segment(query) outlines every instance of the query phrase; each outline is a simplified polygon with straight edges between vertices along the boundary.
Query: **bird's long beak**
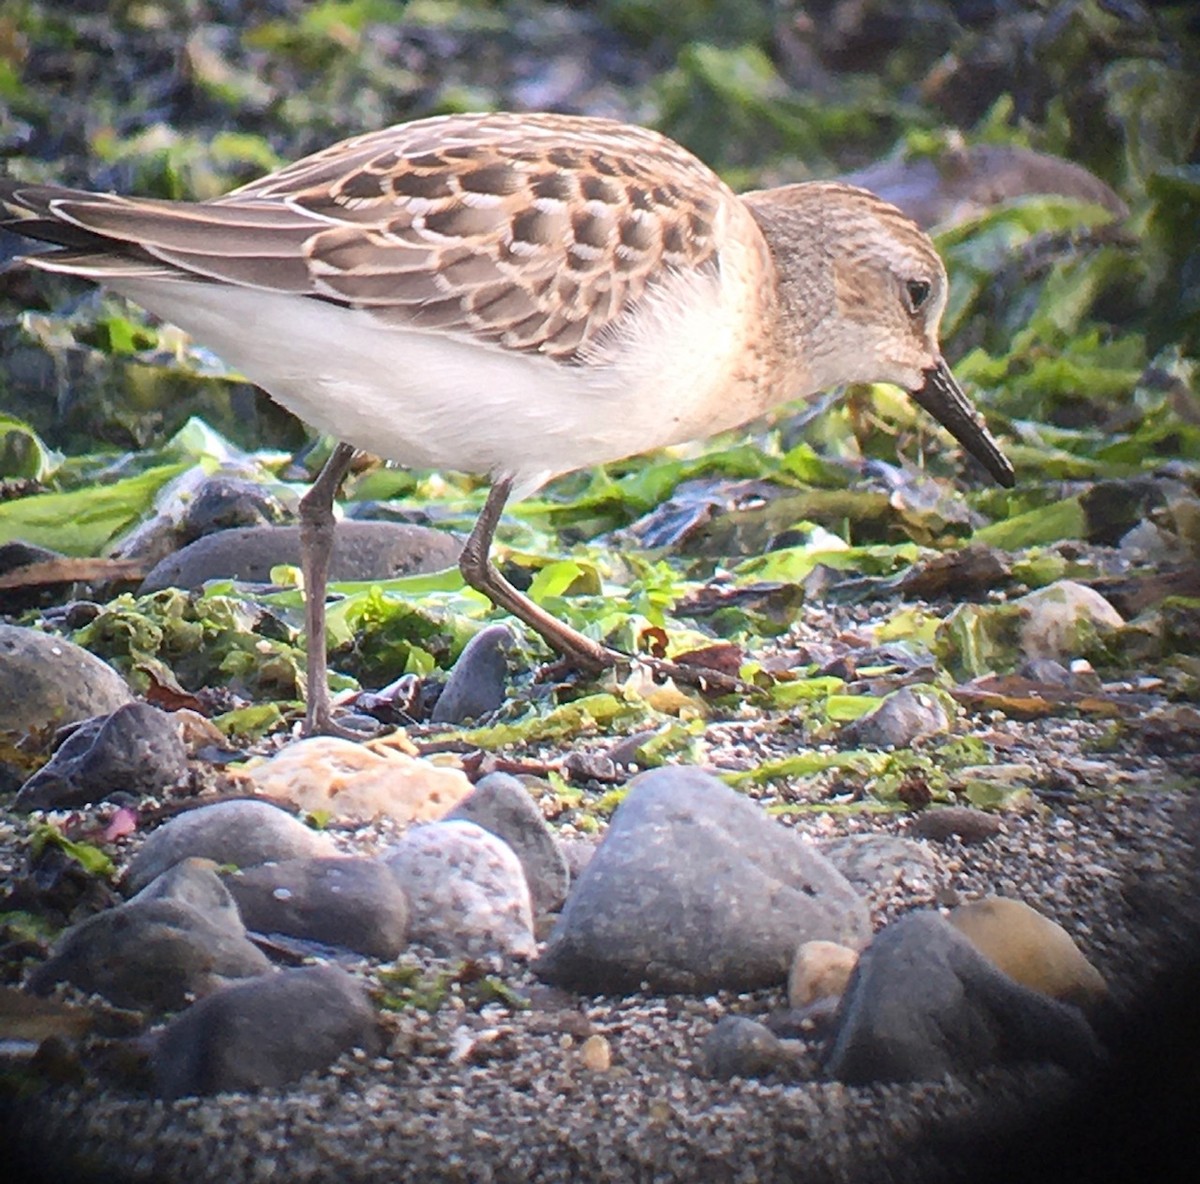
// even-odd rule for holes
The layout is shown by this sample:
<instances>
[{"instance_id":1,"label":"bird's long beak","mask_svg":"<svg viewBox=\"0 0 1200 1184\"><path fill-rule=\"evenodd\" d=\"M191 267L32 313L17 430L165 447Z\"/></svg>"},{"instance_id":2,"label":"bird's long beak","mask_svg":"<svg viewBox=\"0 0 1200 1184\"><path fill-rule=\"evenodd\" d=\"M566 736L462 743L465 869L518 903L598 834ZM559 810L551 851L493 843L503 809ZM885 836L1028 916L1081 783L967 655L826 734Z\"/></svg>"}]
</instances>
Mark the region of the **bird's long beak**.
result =
<instances>
[{"instance_id":1,"label":"bird's long beak","mask_svg":"<svg viewBox=\"0 0 1200 1184\"><path fill-rule=\"evenodd\" d=\"M921 388L910 392L914 401L942 424L968 452L980 462L1000 485L1011 488L1015 483L1015 471L987 427L982 417L958 384L945 361L939 358L935 366L925 371L925 382Z\"/></svg>"}]
</instances>

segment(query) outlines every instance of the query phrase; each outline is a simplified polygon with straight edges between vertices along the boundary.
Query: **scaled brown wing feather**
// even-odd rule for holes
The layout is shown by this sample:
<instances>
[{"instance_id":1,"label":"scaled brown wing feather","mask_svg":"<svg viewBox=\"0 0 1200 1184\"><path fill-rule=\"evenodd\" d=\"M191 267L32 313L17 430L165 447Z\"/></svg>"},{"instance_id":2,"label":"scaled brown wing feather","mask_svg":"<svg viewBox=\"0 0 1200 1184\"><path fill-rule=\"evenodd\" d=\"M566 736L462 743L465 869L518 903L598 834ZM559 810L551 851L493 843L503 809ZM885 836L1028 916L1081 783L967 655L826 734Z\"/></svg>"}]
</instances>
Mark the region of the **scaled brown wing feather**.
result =
<instances>
[{"instance_id":1,"label":"scaled brown wing feather","mask_svg":"<svg viewBox=\"0 0 1200 1184\"><path fill-rule=\"evenodd\" d=\"M345 141L213 201L191 204L132 199L64 190L27 190L17 198L38 224L64 223L59 241L70 250L117 255L146 274L152 261L187 276L313 296L367 310L386 323L465 335L568 360L612 324L654 284L675 270L715 266L722 203L737 200L709 170L686 151L654 133L609 121L563 116L448 116L402 125Z\"/></svg>"}]
</instances>

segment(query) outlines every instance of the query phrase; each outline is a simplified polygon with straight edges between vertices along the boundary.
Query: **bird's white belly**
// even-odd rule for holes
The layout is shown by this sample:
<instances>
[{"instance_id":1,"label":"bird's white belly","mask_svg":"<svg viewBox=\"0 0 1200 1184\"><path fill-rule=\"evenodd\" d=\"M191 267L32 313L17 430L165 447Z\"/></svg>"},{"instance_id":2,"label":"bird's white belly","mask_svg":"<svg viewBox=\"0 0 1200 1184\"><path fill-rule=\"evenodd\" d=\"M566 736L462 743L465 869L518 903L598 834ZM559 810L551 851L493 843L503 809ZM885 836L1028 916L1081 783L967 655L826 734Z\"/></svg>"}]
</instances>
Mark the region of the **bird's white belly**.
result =
<instances>
[{"instance_id":1,"label":"bird's white belly","mask_svg":"<svg viewBox=\"0 0 1200 1184\"><path fill-rule=\"evenodd\" d=\"M188 332L306 422L357 447L408 466L512 476L526 494L550 476L708 434L745 421L762 411L761 394L731 375L745 330L724 306L728 293L710 276L684 277L639 318L637 331L594 349L583 365L563 365L543 356L509 351L465 338L383 325L368 314L324 302L252 289L173 280L123 279L113 288Z\"/></svg>"}]
</instances>

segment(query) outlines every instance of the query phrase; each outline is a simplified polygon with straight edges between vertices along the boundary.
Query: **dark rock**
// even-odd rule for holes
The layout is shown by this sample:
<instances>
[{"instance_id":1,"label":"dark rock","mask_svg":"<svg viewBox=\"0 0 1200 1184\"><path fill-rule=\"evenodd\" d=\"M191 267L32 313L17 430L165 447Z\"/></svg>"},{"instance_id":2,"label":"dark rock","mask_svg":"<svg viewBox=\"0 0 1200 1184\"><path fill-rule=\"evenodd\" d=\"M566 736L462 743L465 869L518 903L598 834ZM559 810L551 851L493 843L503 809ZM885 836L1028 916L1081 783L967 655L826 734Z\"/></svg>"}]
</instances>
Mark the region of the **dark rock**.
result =
<instances>
[{"instance_id":1,"label":"dark rock","mask_svg":"<svg viewBox=\"0 0 1200 1184\"><path fill-rule=\"evenodd\" d=\"M344 971L334 966L313 966L289 970L230 986L197 1003L168 1024L158 1038L151 1059L157 1092L165 1099L284 1086L311 1071L323 1069L350 1048L360 1048L374 1056L383 1043L376 1017L361 983Z\"/></svg>"},{"instance_id":2,"label":"dark rock","mask_svg":"<svg viewBox=\"0 0 1200 1184\"><path fill-rule=\"evenodd\" d=\"M134 900L93 916L67 930L55 944L50 959L37 968L29 979L29 988L37 993L48 993L56 983L69 982L83 990L100 994L118 1006L159 1012L179 1009L192 997L206 995L232 979L264 974L273 968L267 959L245 936L239 924L234 931L226 915L207 916L183 900L161 899Z\"/></svg>"},{"instance_id":3,"label":"dark rock","mask_svg":"<svg viewBox=\"0 0 1200 1184\"><path fill-rule=\"evenodd\" d=\"M190 857L180 861L154 879L131 898L129 902L168 899L190 905L211 920L240 935L244 930L243 920L237 904L218 872L219 865L210 859Z\"/></svg>"},{"instance_id":4,"label":"dark rock","mask_svg":"<svg viewBox=\"0 0 1200 1184\"><path fill-rule=\"evenodd\" d=\"M786 1073L795 1066L796 1056L771 1030L761 1023L745 1017L728 1015L720 1020L707 1035L700 1051L699 1068L705 1076L718 1080L728 1080L735 1077L758 1078L781 1072Z\"/></svg>"},{"instance_id":5,"label":"dark rock","mask_svg":"<svg viewBox=\"0 0 1200 1184\"><path fill-rule=\"evenodd\" d=\"M467 643L451 671L447 682L432 709L431 722L459 724L488 715L503 705L506 695L507 667L506 654L513 644L512 632L503 624L485 627Z\"/></svg>"},{"instance_id":6,"label":"dark rock","mask_svg":"<svg viewBox=\"0 0 1200 1184\"><path fill-rule=\"evenodd\" d=\"M142 584L142 593L169 587L195 588L212 579L235 579L246 582L269 583L271 568L283 564L299 566L301 559L299 526L259 526L226 530L200 538L156 565ZM444 569L456 564L461 545L451 534L427 528L393 523L343 521L336 526L329 576L334 581L382 579Z\"/></svg>"},{"instance_id":7,"label":"dark rock","mask_svg":"<svg viewBox=\"0 0 1200 1184\"><path fill-rule=\"evenodd\" d=\"M701 992L723 988L742 990L784 983L797 946L806 940L825 939L858 948L870 937L870 921L862 898L833 866L800 837L705 771L693 768L667 767L637 776L601 844L572 889L537 971L545 980L591 992L636 990L645 982L654 990Z\"/></svg>"},{"instance_id":8,"label":"dark rock","mask_svg":"<svg viewBox=\"0 0 1200 1184\"><path fill-rule=\"evenodd\" d=\"M835 1037L825 1063L828 1074L849 1084L932 1080L996 1064L1028 1061L1057 1063L1078 1076L1094 1069L1101 1051L1090 1026L1079 1011L1014 982L985 959L966 938L933 911L910 913L881 931L863 953L844 995Z\"/></svg>"},{"instance_id":9,"label":"dark rock","mask_svg":"<svg viewBox=\"0 0 1200 1184\"><path fill-rule=\"evenodd\" d=\"M445 816L446 820L463 819L473 822L505 841L519 857L530 890L535 914L541 915L559 908L566 896L570 876L566 858L540 811L521 781L508 774L494 773L480 779L470 795Z\"/></svg>"},{"instance_id":10,"label":"dark rock","mask_svg":"<svg viewBox=\"0 0 1200 1184\"><path fill-rule=\"evenodd\" d=\"M274 525L282 522L288 513L277 496L259 482L236 477L226 473L216 473L204 481L188 503L182 523L182 535L187 542L223 530Z\"/></svg>"},{"instance_id":11,"label":"dark rock","mask_svg":"<svg viewBox=\"0 0 1200 1184\"><path fill-rule=\"evenodd\" d=\"M238 799L200 807L172 819L150 834L131 860L125 873L124 884L135 892L182 859L196 856L243 868L273 861L336 854L336 849L329 837L307 827L285 811L268 803L251 799Z\"/></svg>"},{"instance_id":12,"label":"dark rock","mask_svg":"<svg viewBox=\"0 0 1200 1184\"><path fill-rule=\"evenodd\" d=\"M409 898L410 940L424 943L445 956L482 957L495 954L531 957L535 951L531 897L519 860L507 843L472 822L452 819L413 828L386 854L386 863Z\"/></svg>"},{"instance_id":13,"label":"dark rock","mask_svg":"<svg viewBox=\"0 0 1200 1184\"><path fill-rule=\"evenodd\" d=\"M910 833L917 837L943 842L955 836L967 844L981 842L1001 832L1004 826L998 817L970 807L949 806L925 810L916 816L909 827Z\"/></svg>"},{"instance_id":14,"label":"dark rock","mask_svg":"<svg viewBox=\"0 0 1200 1184\"><path fill-rule=\"evenodd\" d=\"M38 730L46 730L111 712L134 699L126 683L115 670L74 643L30 629L0 623L0 733L23 735Z\"/></svg>"},{"instance_id":15,"label":"dark rock","mask_svg":"<svg viewBox=\"0 0 1200 1184\"><path fill-rule=\"evenodd\" d=\"M13 804L16 810L59 809L90 805L104 800L114 792L152 796L183 781L187 771L187 752L177 721L169 714L147 704L136 702L124 705L109 715L83 721L65 740L48 763L24 783Z\"/></svg>"},{"instance_id":16,"label":"dark rock","mask_svg":"<svg viewBox=\"0 0 1200 1184\"><path fill-rule=\"evenodd\" d=\"M372 957L395 959L407 943L408 907L406 896L389 869L382 862L360 858L331 857L299 859L250 867L228 877L226 883L248 928L263 934L282 934L340 947Z\"/></svg>"}]
</instances>

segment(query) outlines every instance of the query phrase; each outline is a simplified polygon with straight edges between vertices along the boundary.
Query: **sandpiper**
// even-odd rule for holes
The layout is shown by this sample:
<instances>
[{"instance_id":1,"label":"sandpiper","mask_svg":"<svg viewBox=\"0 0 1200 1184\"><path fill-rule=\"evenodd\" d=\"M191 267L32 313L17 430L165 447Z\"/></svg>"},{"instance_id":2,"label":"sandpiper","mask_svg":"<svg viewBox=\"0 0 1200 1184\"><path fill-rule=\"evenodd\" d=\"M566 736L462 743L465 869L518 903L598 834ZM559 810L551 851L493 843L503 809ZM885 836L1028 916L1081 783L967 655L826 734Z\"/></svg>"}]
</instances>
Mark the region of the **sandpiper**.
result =
<instances>
[{"instance_id":1,"label":"sandpiper","mask_svg":"<svg viewBox=\"0 0 1200 1184\"><path fill-rule=\"evenodd\" d=\"M301 505L308 644L307 729L331 730L324 613L335 494L358 448L406 465L486 474L493 484L460 560L465 581L540 633L551 646L589 669L629 660L543 611L503 579L488 557L505 502L531 493L554 475L736 427L782 402L852 382L889 382L903 387L1005 486L1014 483L1014 471L941 357L937 332L947 297L946 271L929 237L900 211L867 191L837 183L806 183L737 195L687 149L652 131L597 117L502 113L455 115L419 120L346 140L217 199L196 203L143 199L0 179L1 226L56 247L25 258L31 266L97 281L193 335L301 418L341 441Z\"/></svg>"}]
</instances>

